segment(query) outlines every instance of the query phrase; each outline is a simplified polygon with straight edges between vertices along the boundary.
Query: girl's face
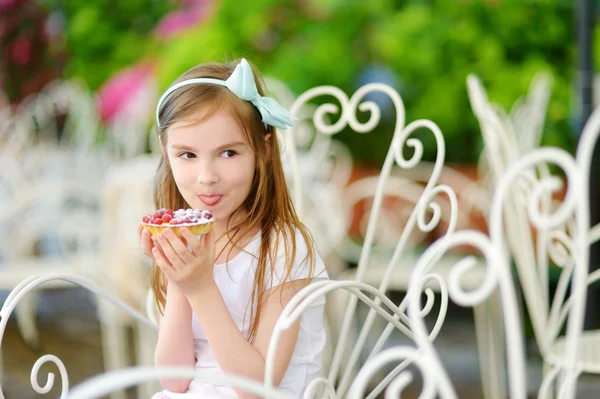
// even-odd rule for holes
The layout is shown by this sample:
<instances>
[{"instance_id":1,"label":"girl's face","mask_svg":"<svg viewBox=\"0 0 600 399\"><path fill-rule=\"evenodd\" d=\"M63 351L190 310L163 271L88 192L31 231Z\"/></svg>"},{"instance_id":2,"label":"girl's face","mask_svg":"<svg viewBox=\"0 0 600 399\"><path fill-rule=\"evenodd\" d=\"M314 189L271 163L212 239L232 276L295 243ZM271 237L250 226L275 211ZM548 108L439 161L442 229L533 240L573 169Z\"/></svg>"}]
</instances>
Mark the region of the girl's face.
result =
<instances>
[{"instance_id":1,"label":"girl's face","mask_svg":"<svg viewBox=\"0 0 600 399\"><path fill-rule=\"evenodd\" d=\"M225 232L227 223L233 212L239 208L249 195L255 170L255 156L250 147L242 129L230 115L224 112L218 112L199 123L191 125L181 122L174 123L168 130L168 143L165 152L168 157L176 184L185 201L192 207L211 210L216 220L214 227L217 237ZM240 212L238 217L245 217L244 212ZM234 224L240 220L231 220Z\"/></svg>"}]
</instances>

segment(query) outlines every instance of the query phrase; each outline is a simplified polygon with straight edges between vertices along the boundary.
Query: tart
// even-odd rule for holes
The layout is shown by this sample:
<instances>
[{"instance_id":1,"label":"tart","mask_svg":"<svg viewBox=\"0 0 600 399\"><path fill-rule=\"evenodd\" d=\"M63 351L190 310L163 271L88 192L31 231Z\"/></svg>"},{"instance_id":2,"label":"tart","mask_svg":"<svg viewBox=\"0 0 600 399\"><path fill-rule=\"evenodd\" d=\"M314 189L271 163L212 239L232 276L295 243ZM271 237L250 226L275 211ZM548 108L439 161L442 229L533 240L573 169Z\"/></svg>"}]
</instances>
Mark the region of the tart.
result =
<instances>
[{"instance_id":1,"label":"tart","mask_svg":"<svg viewBox=\"0 0 600 399\"><path fill-rule=\"evenodd\" d=\"M182 227L187 227L195 236L206 234L212 227L215 220L210 210L192 209L180 209L175 211L166 208L162 208L152 213L147 215L142 218L142 226L153 236L160 234L166 228L170 228L178 237L182 236L179 230Z\"/></svg>"}]
</instances>

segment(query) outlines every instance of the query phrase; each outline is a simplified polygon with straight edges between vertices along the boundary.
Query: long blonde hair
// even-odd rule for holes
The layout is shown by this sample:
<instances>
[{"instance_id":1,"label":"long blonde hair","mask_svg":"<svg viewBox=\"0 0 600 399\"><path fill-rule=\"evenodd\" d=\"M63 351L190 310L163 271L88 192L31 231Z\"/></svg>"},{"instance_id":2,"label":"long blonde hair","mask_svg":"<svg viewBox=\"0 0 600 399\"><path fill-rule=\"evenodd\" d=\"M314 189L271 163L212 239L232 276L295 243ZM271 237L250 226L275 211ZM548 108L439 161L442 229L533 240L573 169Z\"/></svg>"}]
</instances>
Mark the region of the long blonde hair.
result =
<instances>
[{"instance_id":1,"label":"long blonde hair","mask_svg":"<svg viewBox=\"0 0 600 399\"><path fill-rule=\"evenodd\" d=\"M314 271L315 250L310 234L298 218L288 191L281 161L280 151L274 128L270 126L265 128L258 110L249 102L241 99L224 87L211 84L198 84L182 87L171 94L164 103L159 114L159 138L164 149L168 139L167 129L177 121L187 121L198 114L198 110L203 110L202 119L206 119L216 112L222 110L228 110L242 128L256 159L256 167L250 193L239 209L234 212L245 211L248 216L244 221L232 226L228 225L226 236L231 244L230 252L235 248L240 248L239 241L250 231L260 227L261 241L256 272L249 306L250 312L249 341L253 340L256 334L262 306L268 298L265 292L265 282L273 279L274 265L280 244L284 244L285 262L285 272L282 283L289 281L296 254L296 230L300 233L308 248L308 254L301 262L307 262L310 277ZM157 171L154 184L154 200L157 208L190 208L177 188L168 159L163 152ZM203 77L227 80L240 60L227 64L207 63L196 66L179 77L174 84L187 79ZM166 301L166 278L158 266L152 265L151 283L157 304L162 314ZM265 96L264 85L259 72L252 66L258 93ZM264 141L267 134L271 135L270 140ZM196 119L191 122L201 121Z\"/></svg>"}]
</instances>

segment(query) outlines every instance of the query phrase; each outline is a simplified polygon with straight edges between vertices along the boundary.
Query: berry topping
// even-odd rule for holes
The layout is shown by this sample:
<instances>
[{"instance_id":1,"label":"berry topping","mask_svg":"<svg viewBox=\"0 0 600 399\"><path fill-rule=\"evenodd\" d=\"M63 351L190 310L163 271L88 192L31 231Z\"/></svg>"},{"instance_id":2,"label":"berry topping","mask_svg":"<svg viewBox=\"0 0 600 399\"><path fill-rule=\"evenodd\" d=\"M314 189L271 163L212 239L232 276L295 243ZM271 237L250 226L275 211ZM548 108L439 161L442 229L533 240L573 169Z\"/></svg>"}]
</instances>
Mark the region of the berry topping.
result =
<instances>
[{"instance_id":1,"label":"berry topping","mask_svg":"<svg viewBox=\"0 0 600 399\"><path fill-rule=\"evenodd\" d=\"M161 208L150 214L143 216L142 221L147 224L161 225L204 224L214 221L212 212L208 210L194 209L179 209L175 211L165 208Z\"/></svg>"}]
</instances>

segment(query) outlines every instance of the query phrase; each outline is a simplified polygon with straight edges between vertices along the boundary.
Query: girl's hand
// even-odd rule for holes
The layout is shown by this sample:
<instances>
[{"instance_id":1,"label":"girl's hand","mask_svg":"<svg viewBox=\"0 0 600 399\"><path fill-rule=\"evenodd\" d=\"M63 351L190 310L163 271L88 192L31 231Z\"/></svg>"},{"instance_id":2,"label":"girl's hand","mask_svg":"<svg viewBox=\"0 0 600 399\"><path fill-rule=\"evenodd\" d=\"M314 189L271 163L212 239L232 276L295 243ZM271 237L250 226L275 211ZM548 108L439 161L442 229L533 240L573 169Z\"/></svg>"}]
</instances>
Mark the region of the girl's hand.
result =
<instances>
[{"instance_id":1,"label":"girl's hand","mask_svg":"<svg viewBox=\"0 0 600 399\"><path fill-rule=\"evenodd\" d=\"M140 242L141 247L143 252L152 262L157 263L153 254L153 250L155 247L154 242L150 233L139 224L138 227L138 234ZM186 241L182 238L180 240L185 243ZM160 252L160 247L159 250Z\"/></svg>"},{"instance_id":2,"label":"girl's hand","mask_svg":"<svg viewBox=\"0 0 600 399\"><path fill-rule=\"evenodd\" d=\"M165 274L170 282L174 283L184 295L188 296L209 284L214 282L213 277L213 272L215 257L215 244L214 233L212 228L208 233L197 238L189 229L183 227L179 229L183 239L178 238L171 229L165 228L162 234L152 237L154 244L152 254L157 264Z\"/></svg>"},{"instance_id":3,"label":"girl's hand","mask_svg":"<svg viewBox=\"0 0 600 399\"><path fill-rule=\"evenodd\" d=\"M152 250L154 246L151 237L150 233L139 224L138 227L138 234L141 247L144 254L149 257L152 262L156 263L155 259L153 255Z\"/></svg>"}]
</instances>

